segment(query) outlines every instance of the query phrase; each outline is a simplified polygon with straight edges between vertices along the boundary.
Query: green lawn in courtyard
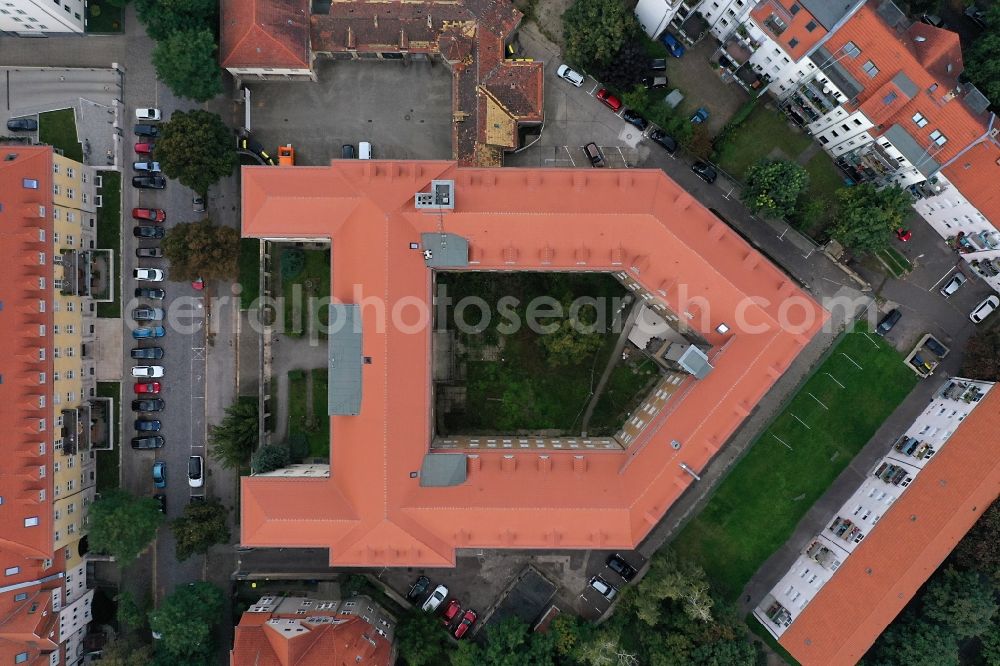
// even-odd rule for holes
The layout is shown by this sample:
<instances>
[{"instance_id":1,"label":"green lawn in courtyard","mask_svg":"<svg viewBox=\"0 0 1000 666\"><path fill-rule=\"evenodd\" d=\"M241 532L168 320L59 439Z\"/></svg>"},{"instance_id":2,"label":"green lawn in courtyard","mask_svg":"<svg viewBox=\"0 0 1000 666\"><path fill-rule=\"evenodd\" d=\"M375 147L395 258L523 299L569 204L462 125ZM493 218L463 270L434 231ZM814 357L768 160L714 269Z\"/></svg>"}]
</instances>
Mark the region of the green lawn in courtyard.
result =
<instances>
[{"instance_id":1,"label":"green lawn in courtyard","mask_svg":"<svg viewBox=\"0 0 1000 666\"><path fill-rule=\"evenodd\" d=\"M306 457L315 456L327 457L329 453L329 420L325 406L326 389L325 384L320 388L324 397L324 408L318 414L315 410L315 393L316 387L314 383L314 401L311 405L308 399L308 371L300 370L288 371L288 439L293 460L298 462ZM314 408L310 417L310 407Z\"/></svg>"},{"instance_id":2,"label":"green lawn in courtyard","mask_svg":"<svg viewBox=\"0 0 1000 666\"><path fill-rule=\"evenodd\" d=\"M122 441L118 426L120 422L119 416L121 412L121 385L117 382L98 382L96 388L97 397L113 398L113 412L111 420L114 428L114 448L110 450L96 450L96 489L98 493L120 488L120 460Z\"/></svg>"},{"instance_id":3,"label":"green lawn in courtyard","mask_svg":"<svg viewBox=\"0 0 1000 666\"><path fill-rule=\"evenodd\" d=\"M102 205L97 211L97 224L96 239L98 248L111 250L114 257L114 274L111 286L114 298L111 302L97 304L97 313L99 317L119 317L121 312L121 247L122 218L121 213L121 174L116 171L106 170L99 173L103 183L98 193L102 198Z\"/></svg>"},{"instance_id":4,"label":"green lawn in courtyard","mask_svg":"<svg viewBox=\"0 0 1000 666\"><path fill-rule=\"evenodd\" d=\"M114 6L106 0L88 0L87 7L87 18L86 33L123 33L123 8Z\"/></svg>"},{"instance_id":5,"label":"green lawn in courtyard","mask_svg":"<svg viewBox=\"0 0 1000 666\"><path fill-rule=\"evenodd\" d=\"M637 362L619 362L613 370L591 417L587 432L592 435L612 435L620 429L626 418L641 402L652 387L653 383L660 375L653 361L639 354Z\"/></svg>"},{"instance_id":6,"label":"green lawn in courtyard","mask_svg":"<svg viewBox=\"0 0 1000 666\"><path fill-rule=\"evenodd\" d=\"M321 306L318 314L311 314L310 309L310 299L321 299L330 295L330 277L329 250L321 250L296 248L285 245L278 250L278 262L279 270L283 270L281 264L288 261L289 254L302 252L303 258L301 269L290 277L286 277L286 273L282 272L282 295L284 299L284 315L285 335L302 336L313 330L318 331L319 322L326 324L328 315L328 305ZM293 295L296 291L297 284L300 296L296 299ZM325 333L319 332L319 337L325 337Z\"/></svg>"},{"instance_id":7,"label":"green lawn in courtyard","mask_svg":"<svg viewBox=\"0 0 1000 666\"><path fill-rule=\"evenodd\" d=\"M239 249L239 283L242 288L240 296L242 309L248 309L259 296L259 274L260 260L259 255L260 241L255 238L241 238Z\"/></svg>"},{"instance_id":8,"label":"green lawn in courtyard","mask_svg":"<svg viewBox=\"0 0 1000 666\"><path fill-rule=\"evenodd\" d=\"M66 108L53 111L39 113L39 142L62 150L65 157L81 162L83 161L82 148L77 135L74 112L73 108Z\"/></svg>"},{"instance_id":9,"label":"green lawn in courtyard","mask_svg":"<svg viewBox=\"0 0 1000 666\"><path fill-rule=\"evenodd\" d=\"M780 113L767 107L759 103L723 146L718 146L715 160L720 167L734 177L742 180L748 167L760 160L769 156L792 160L812 144L812 138L791 128L785 117Z\"/></svg>"}]
</instances>

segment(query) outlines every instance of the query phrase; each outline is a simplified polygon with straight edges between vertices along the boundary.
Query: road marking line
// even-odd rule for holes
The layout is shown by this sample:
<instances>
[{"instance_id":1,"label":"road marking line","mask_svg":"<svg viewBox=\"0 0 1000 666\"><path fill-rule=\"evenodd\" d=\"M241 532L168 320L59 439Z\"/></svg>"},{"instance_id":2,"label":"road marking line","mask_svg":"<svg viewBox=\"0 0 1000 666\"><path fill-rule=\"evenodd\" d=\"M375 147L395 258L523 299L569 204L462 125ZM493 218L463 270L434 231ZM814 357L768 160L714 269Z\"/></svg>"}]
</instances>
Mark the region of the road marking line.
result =
<instances>
[{"instance_id":1,"label":"road marking line","mask_svg":"<svg viewBox=\"0 0 1000 666\"><path fill-rule=\"evenodd\" d=\"M933 290L954 271L956 270L956 266L952 266L933 284L928 288L928 292Z\"/></svg>"}]
</instances>

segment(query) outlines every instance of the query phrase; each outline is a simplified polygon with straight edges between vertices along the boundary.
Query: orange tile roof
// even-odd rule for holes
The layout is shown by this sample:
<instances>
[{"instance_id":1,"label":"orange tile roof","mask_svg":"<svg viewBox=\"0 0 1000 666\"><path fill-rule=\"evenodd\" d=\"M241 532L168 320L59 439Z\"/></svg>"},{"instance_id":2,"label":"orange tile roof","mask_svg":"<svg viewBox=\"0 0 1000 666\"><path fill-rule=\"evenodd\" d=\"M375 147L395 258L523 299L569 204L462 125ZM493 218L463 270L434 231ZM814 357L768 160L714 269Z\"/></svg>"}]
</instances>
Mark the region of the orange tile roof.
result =
<instances>
[{"instance_id":1,"label":"orange tile roof","mask_svg":"<svg viewBox=\"0 0 1000 666\"><path fill-rule=\"evenodd\" d=\"M785 5L787 3L780 0L765 0L760 2L752 9L750 14L755 23L763 30L795 61L810 52L815 45L826 35L827 31L806 8L799 5L800 9L793 15ZM767 26L766 22L772 15L776 16L786 24L786 29L779 35ZM812 24L812 31L807 28ZM799 3L791 2L789 6Z\"/></svg>"},{"instance_id":2,"label":"orange tile roof","mask_svg":"<svg viewBox=\"0 0 1000 666\"><path fill-rule=\"evenodd\" d=\"M220 59L222 67L243 68L272 68L309 69L311 65L309 38L309 0L222 0L221 12Z\"/></svg>"},{"instance_id":3,"label":"orange tile roof","mask_svg":"<svg viewBox=\"0 0 1000 666\"><path fill-rule=\"evenodd\" d=\"M783 634L779 642L804 666L832 666L856 664L888 624L893 620L981 515L1000 495L1000 459L996 452L996 434L1000 427L1000 390L994 388L971 413L915 480Z\"/></svg>"},{"instance_id":4,"label":"orange tile roof","mask_svg":"<svg viewBox=\"0 0 1000 666\"><path fill-rule=\"evenodd\" d=\"M871 134L879 136L895 124L899 124L939 164L944 164L985 133L988 120L986 114L976 114L953 94L963 67L958 37L949 31L918 23L905 32L897 32L879 17L871 2L859 9L823 46L830 53L837 54L835 62L848 71L864 88L860 94L846 105L850 112L861 107L877 123ZM877 110L888 91L896 88L887 86L898 73L902 73L915 84L918 93L911 99L901 93L891 105L891 109ZM841 49L848 42L852 42L862 51L855 58L845 57ZM948 142L939 148L928 136L935 130L942 131ZM871 60L878 69L877 75L871 78L862 67ZM924 127L918 127L912 118L919 111L928 121Z\"/></svg>"},{"instance_id":5,"label":"orange tile roof","mask_svg":"<svg viewBox=\"0 0 1000 666\"><path fill-rule=\"evenodd\" d=\"M233 648L230 654L230 665L236 666L389 666L395 650L389 641L377 634L367 622L356 616L339 616L323 611L311 611L309 617L324 616L337 618L342 621L337 624L316 624L306 621L306 616L291 614L276 614L245 611L235 631ZM302 630L286 632L267 622L273 618L288 619L300 623Z\"/></svg>"},{"instance_id":6,"label":"orange tile roof","mask_svg":"<svg viewBox=\"0 0 1000 666\"><path fill-rule=\"evenodd\" d=\"M693 480L679 465L699 470L714 456L829 315L728 227L659 170L467 169L450 162L335 161L328 167L243 167L242 234L251 237L331 238L331 297L345 303L362 303L363 352L372 362L363 366L360 415L331 417L331 474L329 479L243 478L241 541L250 546L328 546L333 566L454 566L456 548L547 548L634 547ZM653 420L645 436L625 451L478 451L468 464L468 481L455 487L423 487L410 473L420 469L433 432L429 329L405 332L402 325L380 324L379 309L366 301L380 300L388 312L404 303L427 305L432 277L421 254L408 246L440 228L468 239L475 270L625 271L678 313L710 343L713 371ZM434 179L455 180L455 210L439 215L414 210L413 197ZM790 311L794 321L809 320L800 331L785 330L777 323L791 296L799 301ZM416 311L405 310L406 324L414 322ZM732 328L727 334L715 331L723 321ZM671 439L683 443L679 452L670 446Z\"/></svg>"},{"instance_id":7,"label":"orange tile roof","mask_svg":"<svg viewBox=\"0 0 1000 666\"><path fill-rule=\"evenodd\" d=\"M1000 148L994 140L990 139L979 143L960 155L942 169L942 174L995 226L1000 227L1000 190L997 186L1000 181Z\"/></svg>"}]
</instances>

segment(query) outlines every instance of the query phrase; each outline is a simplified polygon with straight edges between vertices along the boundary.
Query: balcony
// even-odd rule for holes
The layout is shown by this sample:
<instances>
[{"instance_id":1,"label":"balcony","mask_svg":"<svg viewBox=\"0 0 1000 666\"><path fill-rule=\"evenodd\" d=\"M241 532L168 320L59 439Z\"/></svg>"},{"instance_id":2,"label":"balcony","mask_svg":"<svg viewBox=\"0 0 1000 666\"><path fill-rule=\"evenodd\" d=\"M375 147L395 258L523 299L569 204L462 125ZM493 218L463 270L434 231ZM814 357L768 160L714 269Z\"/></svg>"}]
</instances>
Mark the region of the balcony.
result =
<instances>
[{"instance_id":1,"label":"balcony","mask_svg":"<svg viewBox=\"0 0 1000 666\"><path fill-rule=\"evenodd\" d=\"M91 411L89 403L74 409L65 409L61 410L62 422L61 438L63 442L62 449L64 454L73 455L80 451L88 451L91 446Z\"/></svg>"},{"instance_id":2,"label":"balcony","mask_svg":"<svg viewBox=\"0 0 1000 666\"><path fill-rule=\"evenodd\" d=\"M955 381L951 381L942 390L941 397L957 401L961 401L967 403L977 402L982 398L984 394L981 388L975 383Z\"/></svg>"},{"instance_id":3,"label":"balcony","mask_svg":"<svg viewBox=\"0 0 1000 666\"><path fill-rule=\"evenodd\" d=\"M877 142L873 142L843 155L837 159L837 164L857 182L873 182L877 184L884 184L889 182L900 169L900 164L889 156Z\"/></svg>"}]
</instances>

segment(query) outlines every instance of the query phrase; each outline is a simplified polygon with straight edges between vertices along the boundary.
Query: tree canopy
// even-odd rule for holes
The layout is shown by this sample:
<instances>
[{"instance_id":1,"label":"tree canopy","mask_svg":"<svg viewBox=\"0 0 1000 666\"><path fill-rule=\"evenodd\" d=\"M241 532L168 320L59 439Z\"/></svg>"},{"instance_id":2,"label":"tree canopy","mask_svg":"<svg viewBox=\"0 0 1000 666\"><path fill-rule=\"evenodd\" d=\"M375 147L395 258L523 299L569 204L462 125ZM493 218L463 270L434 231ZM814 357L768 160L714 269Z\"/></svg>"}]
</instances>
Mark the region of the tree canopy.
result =
<instances>
[{"instance_id":1,"label":"tree canopy","mask_svg":"<svg viewBox=\"0 0 1000 666\"><path fill-rule=\"evenodd\" d=\"M1000 381L1000 329L978 329L974 335L967 341L962 365L961 376L984 381Z\"/></svg>"},{"instance_id":2,"label":"tree canopy","mask_svg":"<svg viewBox=\"0 0 1000 666\"><path fill-rule=\"evenodd\" d=\"M797 163L785 160L774 160L764 159L750 166L745 173L745 186L742 196L747 206L753 213L776 217L785 217L791 215L797 208L799 199L808 186L809 180L808 172Z\"/></svg>"},{"instance_id":3,"label":"tree canopy","mask_svg":"<svg viewBox=\"0 0 1000 666\"><path fill-rule=\"evenodd\" d=\"M147 34L155 40L161 40L176 32L204 29L214 29L218 22L218 0L136 0L136 12L145 26Z\"/></svg>"},{"instance_id":4,"label":"tree canopy","mask_svg":"<svg viewBox=\"0 0 1000 666\"><path fill-rule=\"evenodd\" d=\"M153 656L152 648L133 639L118 638L108 642L101 648L100 666L148 666Z\"/></svg>"},{"instance_id":5,"label":"tree canopy","mask_svg":"<svg viewBox=\"0 0 1000 666\"><path fill-rule=\"evenodd\" d=\"M911 199L909 194L898 187L894 186L877 189L873 184L866 183L837 190L839 214L831 230L831 235L846 247L861 253L870 253L886 248L889 244L892 232L902 226L903 220L910 208Z\"/></svg>"},{"instance_id":6,"label":"tree canopy","mask_svg":"<svg viewBox=\"0 0 1000 666\"><path fill-rule=\"evenodd\" d=\"M994 5L987 10L985 19L987 26L970 47L963 50L964 74L991 100L1000 100L1000 5Z\"/></svg>"},{"instance_id":7,"label":"tree canopy","mask_svg":"<svg viewBox=\"0 0 1000 666\"><path fill-rule=\"evenodd\" d=\"M603 65L596 73L604 84L613 89L624 91L630 88L648 72L649 57L637 40L631 40L624 43L607 65Z\"/></svg>"},{"instance_id":8,"label":"tree canopy","mask_svg":"<svg viewBox=\"0 0 1000 666\"><path fill-rule=\"evenodd\" d=\"M175 111L163 126L154 150L154 156L160 163L164 174L179 181L204 197L210 186L233 173L238 164L234 134L224 123L220 115L199 109L188 111Z\"/></svg>"},{"instance_id":9,"label":"tree canopy","mask_svg":"<svg viewBox=\"0 0 1000 666\"><path fill-rule=\"evenodd\" d=\"M163 661L171 660L175 663L192 665L210 663L214 649L212 637L214 626L220 622L225 602L224 592L216 586L205 582L196 582L176 587L175 591L165 598L159 608L149 613L150 628L162 636L155 645L157 655Z\"/></svg>"},{"instance_id":10,"label":"tree canopy","mask_svg":"<svg viewBox=\"0 0 1000 666\"><path fill-rule=\"evenodd\" d=\"M212 545L228 542L231 534L227 522L227 509L217 500L195 502L187 504L181 517L173 521L170 526L176 540L176 553L178 561L184 561L194 554L205 554Z\"/></svg>"},{"instance_id":11,"label":"tree canopy","mask_svg":"<svg viewBox=\"0 0 1000 666\"><path fill-rule=\"evenodd\" d=\"M211 455L227 469L235 469L247 463L259 440L258 402L254 397L239 397L236 402L227 407L222 422L210 428L208 438Z\"/></svg>"},{"instance_id":12,"label":"tree canopy","mask_svg":"<svg viewBox=\"0 0 1000 666\"><path fill-rule=\"evenodd\" d=\"M449 647L447 634L441 630L440 620L433 615L414 608L400 618L396 628L395 637L399 654L404 655L408 666L426 666L442 664L448 659Z\"/></svg>"},{"instance_id":13,"label":"tree canopy","mask_svg":"<svg viewBox=\"0 0 1000 666\"><path fill-rule=\"evenodd\" d=\"M217 46L211 30L203 28L182 30L171 33L156 45L152 54L152 60L158 79L164 83L178 96L188 98L198 102L203 102L223 92L222 71L218 63L216 55Z\"/></svg>"},{"instance_id":14,"label":"tree canopy","mask_svg":"<svg viewBox=\"0 0 1000 666\"><path fill-rule=\"evenodd\" d=\"M563 15L563 21L566 59L581 69L597 72L610 64L626 43L640 34L640 26L632 10L618 0L576 0Z\"/></svg>"},{"instance_id":15,"label":"tree canopy","mask_svg":"<svg viewBox=\"0 0 1000 666\"><path fill-rule=\"evenodd\" d=\"M269 444L260 447L251 459L251 467L252 473L259 474L265 473L286 467L290 462L290 455L289 446L285 445Z\"/></svg>"},{"instance_id":16,"label":"tree canopy","mask_svg":"<svg viewBox=\"0 0 1000 666\"><path fill-rule=\"evenodd\" d=\"M162 243L164 254L171 264L169 269L171 280L186 281L201 277L206 280L217 279L234 279L238 273L239 233L232 227L216 225L208 218L195 222L177 224L168 230Z\"/></svg>"},{"instance_id":17,"label":"tree canopy","mask_svg":"<svg viewBox=\"0 0 1000 666\"><path fill-rule=\"evenodd\" d=\"M164 519L156 500L149 497L138 498L120 490L112 490L104 493L94 502L89 511L89 543L92 550L98 553L105 553L113 556L121 567L128 565L154 540L158 528Z\"/></svg>"}]
</instances>

